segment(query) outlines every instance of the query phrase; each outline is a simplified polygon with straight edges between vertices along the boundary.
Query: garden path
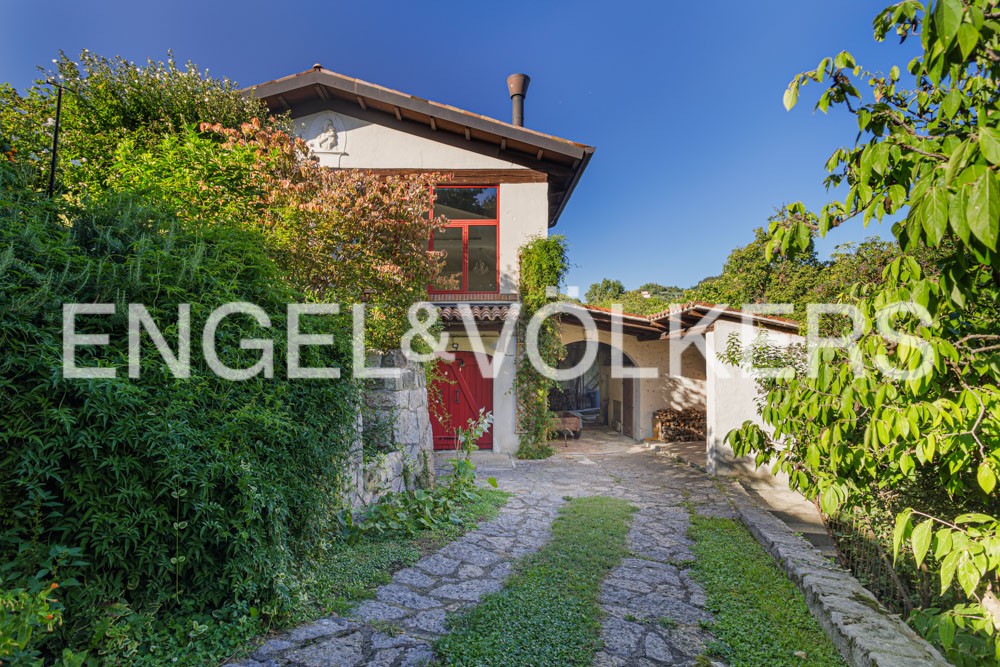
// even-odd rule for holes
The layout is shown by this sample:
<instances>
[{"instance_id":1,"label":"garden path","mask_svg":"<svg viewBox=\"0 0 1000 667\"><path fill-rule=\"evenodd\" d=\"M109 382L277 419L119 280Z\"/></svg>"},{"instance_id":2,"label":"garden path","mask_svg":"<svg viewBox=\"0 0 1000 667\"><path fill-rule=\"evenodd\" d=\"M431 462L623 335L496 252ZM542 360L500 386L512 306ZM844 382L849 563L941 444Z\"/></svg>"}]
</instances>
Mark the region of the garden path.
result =
<instances>
[{"instance_id":1,"label":"garden path","mask_svg":"<svg viewBox=\"0 0 1000 667\"><path fill-rule=\"evenodd\" d=\"M499 515L410 567L397 572L390 583L379 588L375 599L360 604L350 616L321 619L263 643L246 661L231 664L246 667L351 667L364 665L394 667L428 664L432 659L431 642L445 633L444 614L476 604L484 595L500 589L517 559L540 548L548 539L552 520L566 497L602 495L627 499L638 508L627 540L633 556L622 561L602 584L601 603L607 615L602 631L604 646L593 664L600 666L692 665L711 637L702 625L710 619L701 587L689 577L683 563L692 559L687 534L689 508L703 515L733 516L724 494L711 478L691 468L656 455L612 432L592 431L569 447L558 446L556 455L544 461L518 463L514 469L500 457L484 455L478 462L480 477L495 476L501 489L515 493Z\"/></svg>"}]
</instances>

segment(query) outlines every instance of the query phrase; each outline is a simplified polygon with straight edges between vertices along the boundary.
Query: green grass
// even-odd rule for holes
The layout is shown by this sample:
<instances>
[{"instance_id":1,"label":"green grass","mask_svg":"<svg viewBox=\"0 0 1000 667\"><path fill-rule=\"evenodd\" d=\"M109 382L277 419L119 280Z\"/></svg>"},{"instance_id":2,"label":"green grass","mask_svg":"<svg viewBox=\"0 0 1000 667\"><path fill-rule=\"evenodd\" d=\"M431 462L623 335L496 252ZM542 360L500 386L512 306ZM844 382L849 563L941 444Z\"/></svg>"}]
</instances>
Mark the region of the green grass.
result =
<instances>
[{"instance_id":1,"label":"green grass","mask_svg":"<svg viewBox=\"0 0 1000 667\"><path fill-rule=\"evenodd\" d=\"M478 522L494 518L510 496L507 492L484 488L476 500L462 505L455 515L459 522L440 529L424 531L413 537L391 535L365 536L356 544L334 543L307 565L308 571L301 575L308 595L300 600L294 613L267 629L260 614L250 614L246 608L230 608L212 613L150 618L135 617L129 620L132 626L131 636L122 638L121 644L133 643L136 649L127 662L141 667L166 664L185 666L218 664L229 658L237 658L245 654L253 638L268 630L281 630L334 613L343 614L359 601L373 597L378 586L389 582L393 572L414 563L424 555L476 526Z\"/></svg>"},{"instance_id":2,"label":"green grass","mask_svg":"<svg viewBox=\"0 0 1000 667\"><path fill-rule=\"evenodd\" d=\"M437 642L435 648L444 664L505 666L528 665L535 667L589 665L600 644L601 609L598 602L600 582L627 554L626 539L634 508L625 501L603 497L573 498L561 509L552 526L552 538L541 550L525 558L501 591L485 597L479 605L462 615L448 619L451 633Z\"/></svg>"},{"instance_id":3,"label":"green grass","mask_svg":"<svg viewBox=\"0 0 1000 667\"><path fill-rule=\"evenodd\" d=\"M692 576L704 586L708 599L708 608L715 616L715 623L708 627L718 639L709 649L733 667L807 666L812 667L840 666L845 664L839 653L811 615L800 592L754 538L742 525L727 519L692 516L690 535L695 542L693 549L695 559L691 568Z\"/></svg>"}]
</instances>

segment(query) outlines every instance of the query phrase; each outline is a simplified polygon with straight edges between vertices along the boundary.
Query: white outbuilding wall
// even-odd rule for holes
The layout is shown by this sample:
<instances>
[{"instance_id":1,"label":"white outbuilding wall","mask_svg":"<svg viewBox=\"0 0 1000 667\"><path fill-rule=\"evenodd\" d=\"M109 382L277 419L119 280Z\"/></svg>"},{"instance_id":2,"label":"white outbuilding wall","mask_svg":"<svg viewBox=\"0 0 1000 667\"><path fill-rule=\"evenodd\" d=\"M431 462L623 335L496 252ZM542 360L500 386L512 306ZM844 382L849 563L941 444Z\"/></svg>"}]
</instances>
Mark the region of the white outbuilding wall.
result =
<instances>
[{"instance_id":1,"label":"white outbuilding wall","mask_svg":"<svg viewBox=\"0 0 1000 667\"><path fill-rule=\"evenodd\" d=\"M737 467L744 472L755 472L753 461L735 459L732 448L725 442L726 434L748 421L763 425L757 409L757 402L761 397L756 380L744 370L722 362L718 355L725 351L729 337L734 334L741 336L744 346L752 342L765 330L750 324L720 320L715 323L713 330L705 334L707 367L706 392L706 420L707 424L706 443L708 468L711 473L726 473ZM768 330L765 335L771 344L783 347L802 341L802 337L790 333Z\"/></svg>"}]
</instances>

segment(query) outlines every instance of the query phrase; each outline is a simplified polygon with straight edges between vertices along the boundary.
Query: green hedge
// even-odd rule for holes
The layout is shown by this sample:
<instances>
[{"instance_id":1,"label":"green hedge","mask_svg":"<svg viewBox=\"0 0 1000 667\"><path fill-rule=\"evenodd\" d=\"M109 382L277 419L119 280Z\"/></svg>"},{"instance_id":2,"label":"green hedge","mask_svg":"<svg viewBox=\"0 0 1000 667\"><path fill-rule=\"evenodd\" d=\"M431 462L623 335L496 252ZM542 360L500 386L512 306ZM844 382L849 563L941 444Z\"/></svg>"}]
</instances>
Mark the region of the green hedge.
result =
<instances>
[{"instance_id":1,"label":"green hedge","mask_svg":"<svg viewBox=\"0 0 1000 667\"><path fill-rule=\"evenodd\" d=\"M350 381L284 380L285 304L307 298L286 288L258 233L222 222L192 231L161 210L145 206L141 193L120 193L69 211L31 194L12 163L0 162L0 554L0 587L36 588L58 580L66 625L43 646L46 653L56 654L62 646L102 646L131 615L174 609L195 612L234 606L281 615L296 594L295 573L311 552L323 545L336 522L338 484L358 405L357 387ZM248 300L269 313L273 327L263 330L245 316L231 316L217 332L219 357L230 366L251 366L260 352L239 349L240 338L272 338L275 345L275 378L230 382L211 374L201 356L200 336L205 318L217 305ZM127 303L144 303L170 343L176 345L178 303L192 303L192 373L190 379L174 379L144 333L142 379L127 377ZM62 303L112 302L118 304L116 316L78 317L78 333L112 333L110 346L78 349L78 365L113 365L119 368L117 379L69 380L62 377ZM339 366L349 378L349 324L341 318L303 318L303 323L335 334L338 346L304 350L304 364Z\"/></svg>"}]
</instances>

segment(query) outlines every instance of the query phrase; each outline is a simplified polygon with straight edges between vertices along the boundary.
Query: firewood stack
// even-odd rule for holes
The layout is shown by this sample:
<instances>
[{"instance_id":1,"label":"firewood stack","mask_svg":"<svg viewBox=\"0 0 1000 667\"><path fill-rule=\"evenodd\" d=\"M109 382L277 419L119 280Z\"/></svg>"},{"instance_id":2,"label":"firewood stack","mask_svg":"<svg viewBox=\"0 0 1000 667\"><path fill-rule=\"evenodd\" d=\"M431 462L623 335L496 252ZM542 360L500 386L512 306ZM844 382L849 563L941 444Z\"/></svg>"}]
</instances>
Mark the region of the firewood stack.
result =
<instances>
[{"instance_id":1,"label":"firewood stack","mask_svg":"<svg viewBox=\"0 0 1000 667\"><path fill-rule=\"evenodd\" d=\"M706 414L704 410L690 409L678 410L662 409L655 412L653 416L653 435L656 440L663 442L687 442L704 440L706 436Z\"/></svg>"}]
</instances>

